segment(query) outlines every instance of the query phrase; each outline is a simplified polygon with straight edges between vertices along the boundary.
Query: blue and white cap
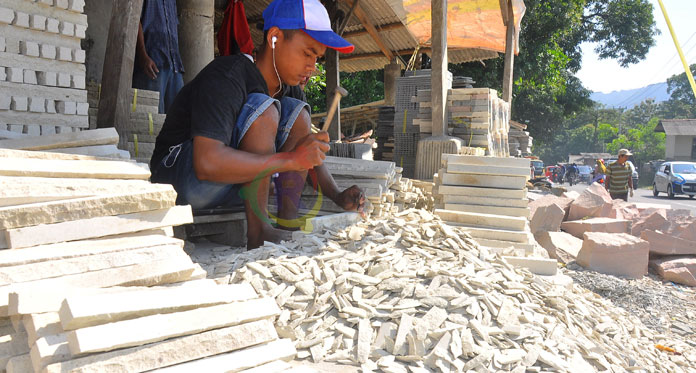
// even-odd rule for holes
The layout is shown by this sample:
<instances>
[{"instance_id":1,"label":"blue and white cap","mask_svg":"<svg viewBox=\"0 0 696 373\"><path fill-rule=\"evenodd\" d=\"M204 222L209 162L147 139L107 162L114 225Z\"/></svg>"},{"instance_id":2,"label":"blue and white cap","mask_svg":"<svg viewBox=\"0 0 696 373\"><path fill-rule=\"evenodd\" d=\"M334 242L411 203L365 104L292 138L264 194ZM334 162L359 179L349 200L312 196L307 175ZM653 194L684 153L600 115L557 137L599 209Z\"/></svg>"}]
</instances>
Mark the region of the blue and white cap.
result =
<instances>
[{"instance_id":1,"label":"blue and white cap","mask_svg":"<svg viewBox=\"0 0 696 373\"><path fill-rule=\"evenodd\" d=\"M336 50L342 53L350 53L354 50L354 46L337 34L331 28L331 23L326 8L317 0L273 0L263 12L264 24L264 30L267 30L274 26L280 29L299 29L304 31L311 37L320 43L328 47Z\"/></svg>"}]
</instances>

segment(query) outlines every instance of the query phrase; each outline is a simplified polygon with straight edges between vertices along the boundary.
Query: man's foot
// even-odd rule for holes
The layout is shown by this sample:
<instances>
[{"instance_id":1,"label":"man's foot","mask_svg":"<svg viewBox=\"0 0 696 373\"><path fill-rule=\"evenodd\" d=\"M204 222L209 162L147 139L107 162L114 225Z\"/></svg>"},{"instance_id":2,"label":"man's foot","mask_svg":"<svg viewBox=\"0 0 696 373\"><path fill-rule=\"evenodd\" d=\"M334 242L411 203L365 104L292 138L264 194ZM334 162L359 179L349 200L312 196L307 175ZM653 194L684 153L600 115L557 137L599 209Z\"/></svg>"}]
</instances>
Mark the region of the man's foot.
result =
<instances>
[{"instance_id":1,"label":"man's foot","mask_svg":"<svg viewBox=\"0 0 696 373\"><path fill-rule=\"evenodd\" d=\"M275 228L269 225L264 225L260 234L255 235L252 238L248 233L247 238L247 250L251 250L260 246L266 241L275 243L279 243L283 240L290 240L292 237L292 232Z\"/></svg>"}]
</instances>

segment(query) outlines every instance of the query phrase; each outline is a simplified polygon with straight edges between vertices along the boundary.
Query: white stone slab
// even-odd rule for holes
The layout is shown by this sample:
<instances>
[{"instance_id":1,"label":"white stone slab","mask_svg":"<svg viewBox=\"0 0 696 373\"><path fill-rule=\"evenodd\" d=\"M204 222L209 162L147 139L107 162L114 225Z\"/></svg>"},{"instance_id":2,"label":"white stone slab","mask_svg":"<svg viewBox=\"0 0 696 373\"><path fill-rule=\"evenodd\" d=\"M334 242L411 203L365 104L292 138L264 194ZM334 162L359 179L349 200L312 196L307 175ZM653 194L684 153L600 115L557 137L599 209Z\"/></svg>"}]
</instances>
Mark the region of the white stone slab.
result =
<instances>
[{"instance_id":1,"label":"white stone slab","mask_svg":"<svg viewBox=\"0 0 696 373\"><path fill-rule=\"evenodd\" d=\"M460 174L444 173L442 176L442 183L446 185L495 188L519 190L524 189L526 185L527 177L521 176L506 176L486 175Z\"/></svg>"},{"instance_id":2,"label":"white stone slab","mask_svg":"<svg viewBox=\"0 0 696 373\"><path fill-rule=\"evenodd\" d=\"M57 84L57 73L48 71L40 71L38 72L37 73L37 78L38 84L48 86L56 86ZM55 112L55 107L54 105L53 112ZM55 48L53 48L54 54L55 52Z\"/></svg>"},{"instance_id":3,"label":"white stone slab","mask_svg":"<svg viewBox=\"0 0 696 373\"><path fill-rule=\"evenodd\" d=\"M17 11L15 14L14 20L12 22L13 25L17 27L28 28L29 26L29 15L26 13Z\"/></svg>"},{"instance_id":4,"label":"white stone slab","mask_svg":"<svg viewBox=\"0 0 696 373\"><path fill-rule=\"evenodd\" d=\"M491 206L471 205L465 204L445 203L445 209L448 210L465 212L478 213L491 214L505 216L529 218L529 209L525 208L509 207Z\"/></svg>"},{"instance_id":5,"label":"white stone slab","mask_svg":"<svg viewBox=\"0 0 696 373\"><path fill-rule=\"evenodd\" d=\"M40 31L44 31L46 29L46 25L47 19L44 15L34 14L30 16L30 28L36 30Z\"/></svg>"},{"instance_id":6,"label":"white stone slab","mask_svg":"<svg viewBox=\"0 0 696 373\"><path fill-rule=\"evenodd\" d=\"M472 165L451 163L447 165L447 172L450 173L475 174L494 175L517 176L530 177L530 167L518 168L520 167L509 167L489 165Z\"/></svg>"},{"instance_id":7,"label":"white stone slab","mask_svg":"<svg viewBox=\"0 0 696 373\"><path fill-rule=\"evenodd\" d=\"M555 259L534 258L530 257L519 257L503 256L503 259L510 264L516 267L526 268L530 270L530 272L540 275L555 275L557 271L557 260Z\"/></svg>"},{"instance_id":8,"label":"white stone slab","mask_svg":"<svg viewBox=\"0 0 696 373\"><path fill-rule=\"evenodd\" d=\"M11 110L18 111L27 111L28 109L28 99L27 97L17 96L12 96L11 106Z\"/></svg>"},{"instance_id":9,"label":"white stone slab","mask_svg":"<svg viewBox=\"0 0 696 373\"><path fill-rule=\"evenodd\" d=\"M51 60L55 59L57 55L56 47L54 45L46 44L41 44L40 47L40 57Z\"/></svg>"},{"instance_id":10,"label":"white stone slab","mask_svg":"<svg viewBox=\"0 0 696 373\"><path fill-rule=\"evenodd\" d=\"M12 23L15 17L15 15L14 10L4 7L0 7L0 21L1 23L10 24Z\"/></svg>"},{"instance_id":11,"label":"white stone slab","mask_svg":"<svg viewBox=\"0 0 696 373\"><path fill-rule=\"evenodd\" d=\"M37 76L36 71L32 70L25 69L23 72L23 80L24 84L30 84L34 85L38 84Z\"/></svg>"},{"instance_id":12,"label":"white stone slab","mask_svg":"<svg viewBox=\"0 0 696 373\"><path fill-rule=\"evenodd\" d=\"M525 158L515 158L509 157L503 158L499 157L481 156L458 155L450 154L443 154L442 159L447 165L454 164L468 165L487 166L506 167L525 168L529 173L530 167L530 160Z\"/></svg>"},{"instance_id":13,"label":"white stone slab","mask_svg":"<svg viewBox=\"0 0 696 373\"><path fill-rule=\"evenodd\" d=\"M480 213L471 213L438 209L433 212L445 221L450 221L458 223L465 224L470 226L487 227L506 229L520 231L524 231L527 223L527 219L522 217L514 217L497 215Z\"/></svg>"},{"instance_id":14,"label":"white stone slab","mask_svg":"<svg viewBox=\"0 0 696 373\"><path fill-rule=\"evenodd\" d=\"M12 162L5 162L2 156L0 158L0 175L5 176L55 177L62 178L78 178L113 179L134 179L145 180L149 179L150 175L146 165L120 161L74 160L38 159L31 159L13 158Z\"/></svg>"},{"instance_id":15,"label":"white stone slab","mask_svg":"<svg viewBox=\"0 0 696 373\"><path fill-rule=\"evenodd\" d=\"M19 46L20 44L20 53L27 56L34 57L38 57L39 55L39 44L35 42L31 41L20 41Z\"/></svg>"},{"instance_id":16,"label":"white stone slab","mask_svg":"<svg viewBox=\"0 0 696 373\"><path fill-rule=\"evenodd\" d=\"M58 19L52 18L47 18L46 31L50 33L53 33L58 34L59 32L60 21Z\"/></svg>"},{"instance_id":17,"label":"white stone slab","mask_svg":"<svg viewBox=\"0 0 696 373\"><path fill-rule=\"evenodd\" d=\"M23 70L22 68L14 67L8 67L7 69L8 81L14 83L23 83L24 73L23 75Z\"/></svg>"}]
</instances>

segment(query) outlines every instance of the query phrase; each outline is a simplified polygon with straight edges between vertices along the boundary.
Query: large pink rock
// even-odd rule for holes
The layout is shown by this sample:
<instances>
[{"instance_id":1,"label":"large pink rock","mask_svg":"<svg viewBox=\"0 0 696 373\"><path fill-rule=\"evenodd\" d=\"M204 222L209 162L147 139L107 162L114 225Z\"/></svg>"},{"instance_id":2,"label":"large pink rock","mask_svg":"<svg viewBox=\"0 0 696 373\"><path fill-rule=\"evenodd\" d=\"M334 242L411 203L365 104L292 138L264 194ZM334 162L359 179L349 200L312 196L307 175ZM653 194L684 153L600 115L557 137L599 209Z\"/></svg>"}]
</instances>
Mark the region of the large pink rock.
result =
<instances>
[{"instance_id":1,"label":"large pink rock","mask_svg":"<svg viewBox=\"0 0 696 373\"><path fill-rule=\"evenodd\" d=\"M584 239L582 247L577 257L577 263L584 267L601 273L620 276L624 276L630 278L639 278L646 274L648 267L649 243L641 239L625 233L585 232Z\"/></svg>"},{"instance_id":2,"label":"large pink rock","mask_svg":"<svg viewBox=\"0 0 696 373\"><path fill-rule=\"evenodd\" d=\"M559 230L565 216L566 211L555 203L551 203L547 205L538 207L531 219L530 224L530 229L532 233L535 233L543 231L551 231L555 232Z\"/></svg>"},{"instance_id":3,"label":"large pink rock","mask_svg":"<svg viewBox=\"0 0 696 373\"><path fill-rule=\"evenodd\" d=\"M582 246L583 242L582 240L564 232L540 232L535 235L536 242L548 252L550 258L556 259L564 263L568 263L575 260Z\"/></svg>"},{"instance_id":4,"label":"large pink rock","mask_svg":"<svg viewBox=\"0 0 696 373\"><path fill-rule=\"evenodd\" d=\"M676 236L683 239L692 241L696 241L696 218L695 220L688 224L680 226L676 231Z\"/></svg>"},{"instance_id":5,"label":"large pink rock","mask_svg":"<svg viewBox=\"0 0 696 373\"><path fill-rule=\"evenodd\" d=\"M600 218L591 218L591 219L571 221L566 221L561 224L561 229L566 232L576 237L581 238L585 232L625 233L629 233L630 231L631 221L622 219Z\"/></svg>"},{"instance_id":6,"label":"large pink rock","mask_svg":"<svg viewBox=\"0 0 696 373\"><path fill-rule=\"evenodd\" d=\"M571 203L569 213L567 220L578 220L588 216L593 217L599 216L598 214L604 205L604 204L613 202L608 192L604 188L603 186L597 183L594 183L587 188Z\"/></svg>"},{"instance_id":7,"label":"large pink rock","mask_svg":"<svg viewBox=\"0 0 696 373\"><path fill-rule=\"evenodd\" d=\"M567 198L573 200L575 200L580 194L576 191L567 191L561 194L562 199L563 198Z\"/></svg>"},{"instance_id":8,"label":"large pink rock","mask_svg":"<svg viewBox=\"0 0 696 373\"><path fill-rule=\"evenodd\" d=\"M662 258L650 260L650 266L654 269L657 274L665 280L690 286L696 286L696 258L692 257L668 257L666 258Z\"/></svg>"},{"instance_id":9,"label":"large pink rock","mask_svg":"<svg viewBox=\"0 0 696 373\"><path fill-rule=\"evenodd\" d=\"M533 218L538 208L548 206L552 204L556 204L563 209L566 216L569 209L570 204L573 203L571 199L560 197L550 194L543 197L528 203L528 207L530 210L530 217Z\"/></svg>"},{"instance_id":10,"label":"large pink rock","mask_svg":"<svg viewBox=\"0 0 696 373\"><path fill-rule=\"evenodd\" d=\"M634 236L640 237L642 232L645 230L660 231L665 231L669 228L670 224L666 218L666 214L665 210L660 210L652 212L650 215L640 217L633 221L631 232Z\"/></svg>"},{"instance_id":11,"label":"large pink rock","mask_svg":"<svg viewBox=\"0 0 696 373\"><path fill-rule=\"evenodd\" d=\"M696 255L696 241L691 241L676 237L663 233L650 230L642 230L640 238L650 243L650 253L660 255Z\"/></svg>"}]
</instances>

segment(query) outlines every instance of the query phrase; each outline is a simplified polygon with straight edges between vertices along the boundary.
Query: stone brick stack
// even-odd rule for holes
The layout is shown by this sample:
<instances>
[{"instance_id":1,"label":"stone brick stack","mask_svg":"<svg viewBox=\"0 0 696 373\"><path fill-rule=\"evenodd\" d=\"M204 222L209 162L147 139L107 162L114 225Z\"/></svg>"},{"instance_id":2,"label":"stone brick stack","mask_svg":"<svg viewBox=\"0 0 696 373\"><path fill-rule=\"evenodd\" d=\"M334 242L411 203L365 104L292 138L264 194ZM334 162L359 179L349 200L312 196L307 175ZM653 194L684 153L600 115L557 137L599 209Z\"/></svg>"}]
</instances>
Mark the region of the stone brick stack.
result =
<instances>
[{"instance_id":1,"label":"stone brick stack","mask_svg":"<svg viewBox=\"0 0 696 373\"><path fill-rule=\"evenodd\" d=\"M159 133L164 123L167 114L159 114L158 110L159 100L159 92L131 88L129 98L131 105L130 121L127 128L128 146L128 151L132 158L140 162L149 164L154 148L156 137ZM100 95L100 85L96 83L88 82L89 112L90 128L96 128L97 117Z\"/></svg>"},{"instance_id":2,"label":"stone brick stack","mask_svg":"<svg viewBox=\"0 0 696 373\"><path fill-rule=\"evenodd\" d=\"M80 47L87 28L87 16L83 14L85 0L45 0L29 1L7 0L0 2L0 138L18 138L26 135L35 136L78 131L88 127L88 107L85 77L85 51Z\"/></svg>"},{"instance_id":3,"label":"stone brick stack","mask_svg":"<svg viewBox=\"0 0 696 373\"><path fill-rule=\"evenodd\" d=\"M448 121L447 134L461 138L465 146L485 148L489 154L504 157L509 155L508 143L509 121L509 105L497 96L497 91L486 88L460 88L448 90L446 106ZM418 115L413 124L419 126L420 134L432 135L431 90L419 90L417 95L413 97L412 101L418 104Z\"/></svg>"},{"instance_id":4,"label":"stone brick stack","mask_svg":"<svg viewBox=\"0 0 696 373\"><path fill-rule=\"evenodd\" d=\"M483 246L491 247L500 252L511 253L521 256L534 254L534 241L527 220L529 214L526 185L530 173L529 159L468 156L443 154L443 165L435 179L436 213L442 220L461 227Z\"/></svg>"},{"instance_id":5,"label":"stone brick stack","mask_svg":"<svg viewBox=\"0 0 696 373\"><path fill-rule=\"evenodd\" d=\"M696 218L687 210L671 209L669 205L634 203L612 199L602 185L594 183L574 199L569 193L562 197L546 196L532 203L531 227L539 244L548 250L549 255L566 263L576 260L578 264L602 273L634 278L640 278L648 272L649 265L660 276L666 280L696 287Z\"/></svg>"},{"instance_id":6,"label":"stone brick stack","mask_svg":"<svg viewBox=\"0 0 696 373\"><path fill-rule=\"evenodd\" d=\"M0 154L0 250L0 267L0 367L10 372L123 371L141 372L167 367L174 371L210 371L211 366L224 365L231 369L241 370L281 360L292 360L296 348L287 340L279 340L271 321L280 312L274 300L259 297L249 285L217 285L211 280L201 280L207 275L183 250L184 242L172 237L172 226L193 222L190 206L175 206L176 193L170 185L150 184L148 167L138 163L67 154L1 149Z\"/></svg>"}]
</instances>

